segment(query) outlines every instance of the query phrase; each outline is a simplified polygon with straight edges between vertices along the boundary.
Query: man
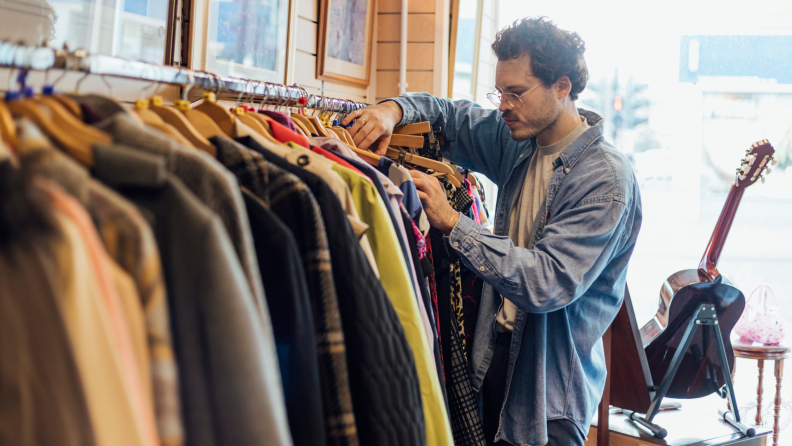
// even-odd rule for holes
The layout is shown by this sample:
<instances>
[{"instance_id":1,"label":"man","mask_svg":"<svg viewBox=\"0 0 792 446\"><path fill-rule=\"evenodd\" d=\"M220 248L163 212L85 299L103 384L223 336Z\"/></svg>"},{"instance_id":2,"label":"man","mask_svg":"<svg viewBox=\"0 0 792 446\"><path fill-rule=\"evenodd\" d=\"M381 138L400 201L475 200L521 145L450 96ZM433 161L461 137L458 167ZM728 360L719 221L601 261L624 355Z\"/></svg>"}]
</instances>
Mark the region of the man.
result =
<instances>
[{"instance_id":1,"label":"man","mask_svg":"<svg viewBox=\"0 0 792 446\"><path fill-rule=\"evenodd\" d=\"M446 233L448 244L485 281L471 362L471 382L483 399L483 427L489 445L582 445L602 394L606 375L601 338L622 304L628 263L642 222L639 190L628 159L603 139L602 117L575 107L575 101L588 80L584 43L576 33L564 31L543 18L527 18L499 32L492 47L497 57L496 92L489 95L499 110L486 110L468 101L453 101L424 94L407 94L351 114L344 123L357 119L351 131L360 147L375 146L380 154L387 146L394 126L425 120L443 129L446 141L445 156L456 163L486 175L499 186L494 235L450 208L438 180L415 171L413 175L430 224Z\"/></svg>"}]
</instances>

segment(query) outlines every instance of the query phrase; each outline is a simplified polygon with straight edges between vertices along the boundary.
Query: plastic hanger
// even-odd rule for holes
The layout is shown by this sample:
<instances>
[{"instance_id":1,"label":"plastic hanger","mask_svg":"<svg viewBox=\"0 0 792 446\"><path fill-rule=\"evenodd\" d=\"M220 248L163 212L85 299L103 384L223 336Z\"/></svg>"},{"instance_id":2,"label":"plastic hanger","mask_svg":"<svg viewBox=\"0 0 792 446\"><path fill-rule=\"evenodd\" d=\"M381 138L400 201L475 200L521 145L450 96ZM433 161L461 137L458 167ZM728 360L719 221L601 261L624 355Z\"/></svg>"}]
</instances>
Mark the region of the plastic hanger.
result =
<instances>
[{"instance_id":1,"label":"plastic hanger","mask_svg":"<svg viewBox=\"0 0 792 446\"><path fill-rule=\"evenodd\" d=\"M210 92L203 93L203 102L192 109L204 114L213 120L226 136L232 137L235 133L234 126L235 116L216 102L217 95L220 91L220 84L221 80L219 76L213 75L216 82L216 89L214 93Z\"/></svg>"}]
</instances>

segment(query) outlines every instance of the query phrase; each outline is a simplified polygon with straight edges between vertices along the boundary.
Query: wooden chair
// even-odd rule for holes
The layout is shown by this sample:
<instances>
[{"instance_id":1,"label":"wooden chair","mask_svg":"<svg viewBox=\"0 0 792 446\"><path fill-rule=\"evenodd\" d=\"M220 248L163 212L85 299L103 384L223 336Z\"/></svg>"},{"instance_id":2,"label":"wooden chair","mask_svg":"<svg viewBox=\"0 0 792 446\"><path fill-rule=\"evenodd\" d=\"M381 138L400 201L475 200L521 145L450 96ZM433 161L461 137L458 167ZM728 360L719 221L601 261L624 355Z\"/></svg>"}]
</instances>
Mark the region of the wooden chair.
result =
<instances>
[{"instance_id":1,"label":"wooden chair","mask_svg":"<svg viewBox=\"0 0 792 446\"><path fill-rule=\"evenodd\" d=\"M609 446L609 405L641 413L646 413L654 396L654 386L643 346L628 287L625 284L625 295L623 304L616 317L603 337L604 351L608 373L602 399L598 409L597 446ZM619 385L611 386L612 381Z\"/></svg>"}]
</instances>

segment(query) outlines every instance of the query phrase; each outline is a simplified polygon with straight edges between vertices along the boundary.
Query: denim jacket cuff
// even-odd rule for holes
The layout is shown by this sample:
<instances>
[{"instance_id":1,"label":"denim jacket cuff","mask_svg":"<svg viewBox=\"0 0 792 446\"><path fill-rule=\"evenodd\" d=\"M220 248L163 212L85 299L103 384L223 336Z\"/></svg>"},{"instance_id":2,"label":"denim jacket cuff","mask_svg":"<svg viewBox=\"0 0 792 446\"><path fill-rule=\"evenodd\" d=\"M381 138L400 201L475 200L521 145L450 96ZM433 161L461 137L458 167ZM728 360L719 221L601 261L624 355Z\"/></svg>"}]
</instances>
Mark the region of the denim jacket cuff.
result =
<instances>
[{"instance_id":1,"label":"denim jacket cuff","mask_svg":"<svg viewBox=\"0 0 792 446\"><path fill-rule=\"evenodd\" d=\"M396 102L400 107L402 111L402 120L396 125L399 126L409 124L414 122L418 114L416 110L406 101L399 97L392 98L381 100L378 104L390 101Z\"/></svg>"},{"instance_id":2,"label":"denim jacket cuff","mask_svg":"<svg viewBox=\"0 0 792 446\"><path fill-rule=\"evenodd\" d=\"M482 227L473 220L461 214L460 217L450 234L446 237L450 246L455 250L463 255L469 251L473 246Z\"/></svg>"}]
</instances>

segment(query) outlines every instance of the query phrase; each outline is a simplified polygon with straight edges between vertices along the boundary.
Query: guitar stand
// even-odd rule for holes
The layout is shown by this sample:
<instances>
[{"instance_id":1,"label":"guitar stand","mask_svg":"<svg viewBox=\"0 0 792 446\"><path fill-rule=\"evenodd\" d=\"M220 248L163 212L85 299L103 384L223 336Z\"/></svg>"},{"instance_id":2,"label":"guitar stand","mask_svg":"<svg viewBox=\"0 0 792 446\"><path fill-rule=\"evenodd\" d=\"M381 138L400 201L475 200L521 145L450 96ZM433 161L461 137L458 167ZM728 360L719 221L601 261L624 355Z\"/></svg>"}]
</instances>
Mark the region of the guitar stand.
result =
<instances>
[{"instance_id":1,"label":"guitar stand","mask_svg":"<svg viewBox=\"0 0 792 446\"><path fill-rule=\"evenodd\" d=\"M693 314L680 343L679 347L676 351L668 369L646 415L642 416L632 411L624 411L628 418L649 430L656 438L666 438L667 430L652 422L659 411L662 400L665 396L691 342L696 329L700 326L705 330L710 325L715 333L714 337L717 343L718 353L725 384L719 391L720 396L729 399L731 411L718 411L721 417L747 437L755 436L755 430L741 423L728 364L727 357L720 330L715 304L701 303Z\"/></svg>"}]
</instances>

